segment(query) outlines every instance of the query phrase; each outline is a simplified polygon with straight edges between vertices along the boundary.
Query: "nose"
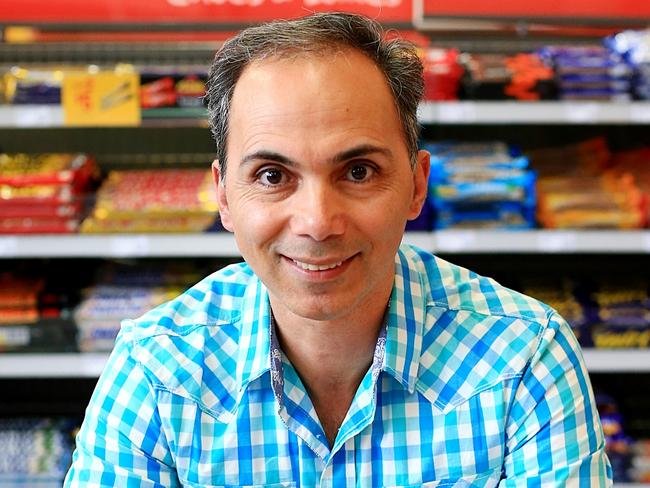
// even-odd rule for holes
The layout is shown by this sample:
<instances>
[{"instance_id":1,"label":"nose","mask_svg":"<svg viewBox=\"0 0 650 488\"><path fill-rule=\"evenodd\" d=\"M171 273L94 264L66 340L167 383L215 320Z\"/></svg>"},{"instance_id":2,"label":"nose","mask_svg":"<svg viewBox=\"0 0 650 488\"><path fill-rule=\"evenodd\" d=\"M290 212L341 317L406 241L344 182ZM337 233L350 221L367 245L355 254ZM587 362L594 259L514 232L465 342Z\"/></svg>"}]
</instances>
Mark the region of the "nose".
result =
<instances>
[{"instance_id":1,"label":"nose","mask_svg":"<svg viewBox=\"0 0 650 488\"><path fill-rule=\"evenodd\" d=\"M323 241L331 237L343 234L345 230L345 207L342 196L337 193L336 189L324 182L304 183L302 187L293 197L292 207L291 229L295 235L310 237L316 241Z\"/></svg>"}]
</instances>

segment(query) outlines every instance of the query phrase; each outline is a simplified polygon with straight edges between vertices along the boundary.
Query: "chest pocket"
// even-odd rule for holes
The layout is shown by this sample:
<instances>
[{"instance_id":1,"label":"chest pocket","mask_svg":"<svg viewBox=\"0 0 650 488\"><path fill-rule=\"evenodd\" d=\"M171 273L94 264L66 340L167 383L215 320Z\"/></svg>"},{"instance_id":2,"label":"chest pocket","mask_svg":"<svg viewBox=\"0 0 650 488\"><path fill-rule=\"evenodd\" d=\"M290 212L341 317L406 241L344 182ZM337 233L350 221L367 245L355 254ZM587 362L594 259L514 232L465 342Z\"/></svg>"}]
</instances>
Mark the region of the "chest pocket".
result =
<instances>
[{"instance_id":1,"label":"chest pocket","mask_svg":"<svg viewBox=\"0 0 650 488\"><path fill-rule=\"evenodd\" d=\"M489 488L493 488L497 487L500 479L501 469L495 469L483 473L455 479L445 479L422 483L417 485L412 485L403 488ZM393 488L399 488L397 487L390 487Z\"/></svg>"},{"instance_id":2,"label":"chest pocket","mask_svg":"<svg viewBox=\"0 0 650 488\"><path fill-rule=\"evenodd\" d=\"M296 488L297 484L294 482L289 482L277 483L261 485L208 485L202 484L200 485L192 483L182 482L183 488Z\"/></svg>"}]
</instances>

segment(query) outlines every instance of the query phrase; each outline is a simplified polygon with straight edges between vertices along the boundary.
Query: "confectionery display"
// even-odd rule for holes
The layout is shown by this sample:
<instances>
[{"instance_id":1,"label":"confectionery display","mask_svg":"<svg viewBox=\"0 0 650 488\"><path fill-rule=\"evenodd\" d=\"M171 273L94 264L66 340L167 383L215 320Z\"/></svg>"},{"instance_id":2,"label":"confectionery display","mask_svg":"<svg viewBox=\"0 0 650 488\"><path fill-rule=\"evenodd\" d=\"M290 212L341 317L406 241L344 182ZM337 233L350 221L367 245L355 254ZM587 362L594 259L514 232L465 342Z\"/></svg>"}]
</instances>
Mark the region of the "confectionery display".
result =
<instances>
[{"instance_id":1,"label":"confectionery display","mask_svg":"<svg viewBox=\"0 0 650 488\"><path fill-rule=\"evenodd\" d=\"M0 154L0 234L65 233L72 233L77 231L83 215L87 198L97 176L97 168L93 158L82 154Z\"/></svg>"},{"instance_id":2,"label":"confectionery display","mask_svg":"<svg viewBox=\"0 0 650 488\"><path fill-rule=\"evenodd\" d=\"M97 192L95 205L91 215L81 224L81 233L121 233L202 232L211 227L216 218L218 209L210 171L197 169L161 169L159 170L138 170L114 171L109 174Z\"/></svg>"},{"instance_id":3,"label":"confectionery display","mask_svg":"<svg viewBox=\"0 0 650 488\"><path fill-rule=\"evenodd\" d=\"M650 228L650 137L625 134L626 126L596 126L586 113L570 114L571 107L630 107L634 125L649 125L650 115L640 111L650 99L650 30L626 30L614 35L594 34L588 42L555 36L498 49L490 36L454 47L454 36L441 43L435 36L417 35L418 52L423 65L425 109L436 111L435 123L424 123L420 147L431 152L431 167L427 198L420 217L407 223L406 231L435 232L434 238L497 235L501 232L472 232L477 229L526 233L540 242L549 235L581 235L583 231L606 230L610 240L624 233L644 235ZM126 242L159 238L172 241L182 235L222 231L209 161L196 165L206 151L176 147L144 154L150 148L127 141L124 147L65 146L58 152L31 152L31 146L14 152L0 144L0 252L40 234L48 239L108 239ZM0 266L0 354L10 357L36 353L64 352L103 357L113 346L123 320L136 318L171 299L229 260L216 249L217 263L194 263L188 259L135 253L116 258L70 258L54 272L42 271L52 265L47 250L32 262ZM44 60L0 64L0 110L17 111L35 106L62 112L66 73L84 71L118 72L126 70L137 74L137 90L127 94L134 103L137 98L143 127L154 135L171 128L205 131L205 99L208 61L160 56L149 61L84 61L73 64ZM650 350L650 274L641 255L638 268L622 273L540 270L539 275L520 273L516 263L540 257L533 245L527 256L505 256L507 271L515 277L507 285L549 304L567 320L583 349L623 353L628 350ZM19 418L0 418L0 486L59 485L69 465L77 419L35 418L29 411ZM650 423L631 426L623 395L607 388L595 392L616 482L650 483ZM507 123L471 119L484 107L513 107L539 107L545 105L563 113L548 124L572 126L566 134L540 120L522 124L539 127L540 137L526 139L530 126L518 134L517 119ZM618 247L611 254L626 253Z\"/></svg>"},{"instance_id":4,"label":"confectionery display","mask_svg":"<svg viewBox=\"0 0 650 488\"><path fill-rule=\"evenodd\" d=\"M556 86L553 69L536 53L521 53L514 55L490 54L478 54L462 53L461 58L465 71L461 89L462 98L474 100L505 100L509 99L526 101L547 100L556 98Z\"/></svg>"},{"instance_id":5,"label":"confectionery display","mask_svg":"<svg viewBox=\"0 0 650 488\"><path fill-rule=\"evenodd\" d=\"M535 174L528 168L529 162L527 157L516 155L517 151L502 143L467 143L445 142L424 145L431 152L430 202L435 214L434 225L436 229L457 228L488 228L521 229L534 227L535 195Z\"/></svg>"},{"instance_id":6,"label":"confectionery display","mask_svg":"<svg viewBox=\"0 0 650 488\"><path fill-rule=\"evenodd\" d=\"M27 487L60 485L70 464L73 446L73 434L75 427L75 423L69 420L42 418L16 418L14 419L0 419L0 480L0 486L22 486Z\"/></svg>"},{"instance_id":7,"label":"confectionery display","mask_svg":"<svg viewBox=\"0 0 650 488\"><path fill-rule=\"evenodd\" d=\"M135 266L123 265L115 265L104 267L99 271L95 284L84 290L82 299L74 312L74 317L78 330L77 342L80 351L111 351L122 320L137 318L146 312L182 293L185 289L200 278L199 272L190 265L169 264L163 265L156 264Z\"/></svg>"}]
</instances>

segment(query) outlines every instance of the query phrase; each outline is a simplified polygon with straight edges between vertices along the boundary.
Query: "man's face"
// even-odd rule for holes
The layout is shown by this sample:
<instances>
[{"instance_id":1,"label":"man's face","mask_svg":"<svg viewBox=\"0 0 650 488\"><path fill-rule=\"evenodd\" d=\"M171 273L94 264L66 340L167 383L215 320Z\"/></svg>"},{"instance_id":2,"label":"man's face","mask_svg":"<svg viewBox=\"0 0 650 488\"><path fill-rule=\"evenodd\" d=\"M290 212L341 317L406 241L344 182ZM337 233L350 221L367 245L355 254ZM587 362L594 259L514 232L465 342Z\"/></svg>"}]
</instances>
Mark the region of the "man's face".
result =
<instances>
[{"instance_id":1,"label":"man's face","mask_svg":"<svg viewBox=\"0 0 650 488\"><path fill-rule=\"evenodd\" d=\"M406 220L418 216L425 197L429 165L428 153L420 151L416 169L412 170L397 111L386 81L378 68L359 51L346 50L335 53L259 61L247 66L236 85L231 105L225 181L221 183L216 162L213 166L223 225L234 234L242 255L267 287L274 312L315 320L332 320L355 316L364 310L385 306L394 279L394 257L402 237Z\"/></svg>"}]
</instances>

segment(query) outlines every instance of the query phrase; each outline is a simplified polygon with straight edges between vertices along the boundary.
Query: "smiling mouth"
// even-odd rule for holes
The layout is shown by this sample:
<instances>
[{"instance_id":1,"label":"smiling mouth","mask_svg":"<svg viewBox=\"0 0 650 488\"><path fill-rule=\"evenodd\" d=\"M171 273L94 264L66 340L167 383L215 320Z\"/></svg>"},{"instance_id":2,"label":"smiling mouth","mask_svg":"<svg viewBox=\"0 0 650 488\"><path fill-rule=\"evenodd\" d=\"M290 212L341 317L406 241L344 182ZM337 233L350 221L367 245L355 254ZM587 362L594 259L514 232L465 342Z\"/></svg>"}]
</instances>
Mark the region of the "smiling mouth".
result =
<instances>
[{"instance_id":1,"label":"smiling mouth","mask_svg":"<svg viewBox=\"0 0 650 488\"><path fill-rule=\"evenodd\" d=\"M311 271L324 271L336 268L342 265L344 261L334 262L336 263L317 265L303 262L292 259L293 263L297 265L300 269Z\"/></svg>"}]
</instances>

